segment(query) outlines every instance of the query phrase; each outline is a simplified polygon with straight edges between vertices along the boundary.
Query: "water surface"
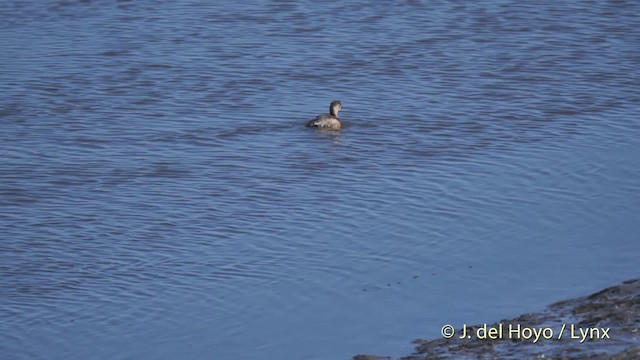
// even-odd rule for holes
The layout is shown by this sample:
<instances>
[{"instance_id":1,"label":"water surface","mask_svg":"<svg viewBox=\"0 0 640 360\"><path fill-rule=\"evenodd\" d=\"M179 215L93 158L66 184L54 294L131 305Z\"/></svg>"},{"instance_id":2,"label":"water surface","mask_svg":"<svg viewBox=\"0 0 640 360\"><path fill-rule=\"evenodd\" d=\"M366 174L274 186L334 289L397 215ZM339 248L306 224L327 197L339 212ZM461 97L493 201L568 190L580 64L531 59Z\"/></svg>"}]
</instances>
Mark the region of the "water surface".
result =
<instances>
[{"instance_id":1,"label":"water surface","mask_svg":"<svg viewBox=\"0 0 640 360\"><path fill-rule=\"evenodd\" d=\"M638 275L640 182L640 3L634 1L550 2L516 1L411 1L372 4L356 0L329 4L283 1L221 2L191 1L46 1L10 1L0 3L0 310L0 352L12 359L347 359L356 353L407 354L415 337L437 337L442 325L488 322L539 309L556 300L585 294ZM304 128L305 121L326 110L331 100L342 99L345 130L328 134Z\"/></svg>"}]
</instances>

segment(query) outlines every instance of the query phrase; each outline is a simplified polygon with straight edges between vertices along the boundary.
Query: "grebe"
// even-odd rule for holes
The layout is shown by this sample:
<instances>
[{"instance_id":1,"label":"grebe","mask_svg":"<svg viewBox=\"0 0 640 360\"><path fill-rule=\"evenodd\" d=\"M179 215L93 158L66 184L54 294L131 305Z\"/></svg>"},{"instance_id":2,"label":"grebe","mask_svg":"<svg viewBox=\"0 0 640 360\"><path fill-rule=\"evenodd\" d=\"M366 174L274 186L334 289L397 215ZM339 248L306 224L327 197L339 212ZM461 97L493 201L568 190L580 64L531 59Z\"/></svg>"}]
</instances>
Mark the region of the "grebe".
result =
<instances>
[{"instance_id":1,"label":"grebe","mask_svg":"<svg viewBox=\"0 0 640 360\"><path fill-rule=\"evenodd\" d=\"M338 113L342 108L341 102L339 100L331 101L329 114L325 114L319 115L312 120L307 123L307 127L314 127L326 129L341 129L341 122L338 117Z\"/></svg>"}]
</instances>

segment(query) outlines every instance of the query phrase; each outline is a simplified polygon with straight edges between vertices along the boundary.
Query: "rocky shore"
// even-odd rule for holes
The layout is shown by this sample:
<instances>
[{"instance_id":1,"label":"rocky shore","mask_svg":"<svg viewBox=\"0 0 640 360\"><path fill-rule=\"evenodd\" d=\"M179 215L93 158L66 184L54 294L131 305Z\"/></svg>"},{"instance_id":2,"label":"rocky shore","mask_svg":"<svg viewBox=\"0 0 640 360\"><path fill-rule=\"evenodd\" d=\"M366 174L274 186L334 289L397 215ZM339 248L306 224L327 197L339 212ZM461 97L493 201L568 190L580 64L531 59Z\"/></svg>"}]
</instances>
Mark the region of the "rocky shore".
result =
<instances>
[{"instance_id":1,"label":"rocky shore","mask_svg":"<svg viewBox=\"0 0 640 360\"><path fill-rule=\"evenodd\" d=\"M417 345L414 354L399 358L403 360L451 359L578 359L604 359L619 360L640 359L640 279L630 280L587 296L558 302L537 313L524 314L509 320L502 320L493 324L470 326L460 329L443 329L443 337L435 340L415 339ZM356 355L352 360L393 360L392 356Z\"/></svg>"}]
</instances>

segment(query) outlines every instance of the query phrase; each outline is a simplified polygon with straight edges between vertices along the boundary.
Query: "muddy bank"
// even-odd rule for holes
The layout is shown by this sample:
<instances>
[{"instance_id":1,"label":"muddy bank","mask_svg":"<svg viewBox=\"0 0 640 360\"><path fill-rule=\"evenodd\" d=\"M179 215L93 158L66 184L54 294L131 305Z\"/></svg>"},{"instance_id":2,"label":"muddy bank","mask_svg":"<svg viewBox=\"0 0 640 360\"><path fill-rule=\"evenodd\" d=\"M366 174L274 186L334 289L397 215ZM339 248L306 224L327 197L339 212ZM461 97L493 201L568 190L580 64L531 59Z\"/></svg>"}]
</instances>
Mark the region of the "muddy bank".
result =
<instances>
[{"instance_id":1,"label":"muddy bank","mask_svg":"<svg viewBox=\"0 0 640 360\"><path fill-rule=\"evenodd\" d=\"M417 346L414 354L400 358L402 360L451 359L517 359L524 358L547 359L640 359L640 279L630 280L587 296L558 302L537 313L524 314L509 320L504 320L491 324L480 324L456 329L443 327L443 337L433 340L415 339ZM358 355L353 360L369 360L392 359L384 356Z\"/></svg>"}]
</instances>

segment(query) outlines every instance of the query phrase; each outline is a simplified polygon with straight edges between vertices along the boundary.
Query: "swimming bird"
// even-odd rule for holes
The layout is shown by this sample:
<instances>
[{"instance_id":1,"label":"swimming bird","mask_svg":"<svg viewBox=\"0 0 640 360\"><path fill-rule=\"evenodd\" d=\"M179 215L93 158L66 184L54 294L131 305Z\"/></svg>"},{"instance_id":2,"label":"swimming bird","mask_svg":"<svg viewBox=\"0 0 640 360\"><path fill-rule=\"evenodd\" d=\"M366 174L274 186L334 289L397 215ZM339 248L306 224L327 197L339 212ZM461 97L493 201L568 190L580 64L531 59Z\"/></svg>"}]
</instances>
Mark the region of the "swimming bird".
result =
<instances>
[{"instance_id":1,"label":"swimming bird","mask_svg":"<svg viewBox=\"0 0 640 360\"><path fill-rule=\"evenodd\" d=\"M327 129L341 129L341 122L338 117L338 113L342 108L341 102L338 100L336 100L331 102L329 109L329 114L322 114L309 121L306 126Z\"/></svg>"}]
</instances>

